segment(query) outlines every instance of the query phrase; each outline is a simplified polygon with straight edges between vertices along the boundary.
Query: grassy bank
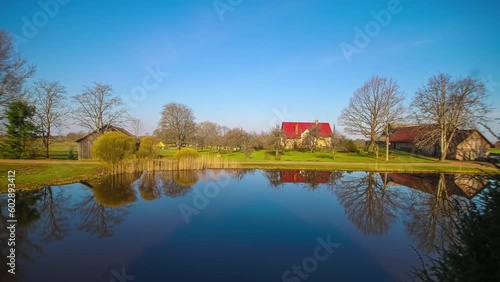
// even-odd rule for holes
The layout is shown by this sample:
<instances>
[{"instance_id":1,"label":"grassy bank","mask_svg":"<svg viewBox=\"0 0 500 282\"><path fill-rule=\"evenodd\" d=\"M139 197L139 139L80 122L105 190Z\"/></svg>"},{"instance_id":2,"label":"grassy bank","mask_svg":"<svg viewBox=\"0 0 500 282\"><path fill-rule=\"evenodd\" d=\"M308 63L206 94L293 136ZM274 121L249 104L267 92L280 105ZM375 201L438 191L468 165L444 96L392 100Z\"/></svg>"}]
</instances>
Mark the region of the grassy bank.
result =
<instances>
[{"instance_id":1,"label":"grassy bank","mask_svg":"<svg viewBox=\"0 0 500 282\"><path fill-rule=\"evenodd\" d=\"M22 162L18 161L14 161L9 163L5 162L0 162L0 177L2 185L0 187L0 193L7 192L7 172L10 170L16 170L15 184L18 191L23 190L38 188L48 185L53 185L71 183L81 180L95 178L104 174L105 172L103 165L96 163L68 161L65 163L61 161L54 164L43 161L31 160L27 160Z\"/></svg>"}]
</instances>

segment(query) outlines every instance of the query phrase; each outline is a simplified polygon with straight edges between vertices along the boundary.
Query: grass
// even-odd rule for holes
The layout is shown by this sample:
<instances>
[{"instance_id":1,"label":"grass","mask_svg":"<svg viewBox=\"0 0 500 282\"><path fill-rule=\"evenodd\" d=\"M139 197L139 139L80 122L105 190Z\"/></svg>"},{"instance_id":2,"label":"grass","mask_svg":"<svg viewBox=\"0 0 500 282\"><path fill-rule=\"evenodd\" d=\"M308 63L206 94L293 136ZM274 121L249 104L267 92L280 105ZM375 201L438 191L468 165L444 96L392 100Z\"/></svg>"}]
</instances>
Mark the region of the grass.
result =
<instances>
[{"instance_id":1,"label":"grass","mask_svg":"<svg viewBox=\"0 0 500 282\"><path fill-rule=\"evenodd\" d=\"M372 163L385 162L385 151L380 151L378 161L375 155L364 155L357 153L337 153L334 160L332 152L322 151L317 151L312 153L308 152L292 151L287 151L281 156L280 161L299 162L338 162L361 163ZM267 150L260 150L252 153L248 160L243 153L237 151L230 154L224 151L221 152L221 157L232 161L247 162L254 162L275 161L275 152ZM400 151L391 151L390 154L389 163L431 163L436 162L436 159L408 153ZM170 149L160 150L160 155L164 157L172 157L178 149L173 148L168 148ZM218 153L214 150L205 149L198 152L202 155L211 155L215 156Z\"/></svg>"},{"instance_id":2,"label":"grass","mask_svg":"<svg viewBox=\"0 0 500 282\"><path fill-rule=\"evenodd\" d=\"M490 148L490 153L496 154L500 154L500 148Z\"/></svg>"},{"instance_id":3,"label":"grass","mask_svg":"<svg viewBox=\"0 0 500 282\"><path fill-rule=\"evenodd\" d=\"M75 182L81 180L94 178L104 173L103 165L99 164L85 162L81 162L69 164L57 163L58 164L41 163L35 160L32 160L20 163L0 163L0 175L1 183L7 183L7 172L10 170L15 170L16 172L15 182L16 186L16 190L24 190L34 188L38 188L47 185L55 185ZM7 192L7 185L0 185L0 193Z\"/></svg>"}]
</instances>

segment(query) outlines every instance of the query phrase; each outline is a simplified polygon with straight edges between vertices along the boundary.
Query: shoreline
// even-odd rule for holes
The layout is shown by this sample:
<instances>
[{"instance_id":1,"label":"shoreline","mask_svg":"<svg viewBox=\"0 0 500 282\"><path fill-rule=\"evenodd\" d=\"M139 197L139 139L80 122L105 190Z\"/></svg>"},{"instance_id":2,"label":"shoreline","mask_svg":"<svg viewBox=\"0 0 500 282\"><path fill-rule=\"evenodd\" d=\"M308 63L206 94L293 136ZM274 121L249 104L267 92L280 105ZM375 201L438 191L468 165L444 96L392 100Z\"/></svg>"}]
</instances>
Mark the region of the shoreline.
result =
<instances>
[{"instance_id":1,"label":"shoreline","mask_svg":"<svg viewBox=\"0 0 500 282\"><path fill-rule=\"evenodd\" d=\"M235 162L239 167L231 169L299 169L322 170L357 171L382 172L407 173L453 173L494 175L499 174L500 170L497 166L489 163L468 162L460 161L446 161L442 163L437 162L433 163L396 163L374 162L332 162L300 161L241 161ZM10 160L0 159L0 179L5 180L7 176L7 171L12 169L16 170L19 176L17 180L16 191L22 191L35 190L48 185L63 185L103 177L109 174L104 168L104 164L98 161L52 160ZM1 185L0 192L2 194L7 192L6 185ZM218 169L216 168L204 168L207 169ZM1 182L5 184L6 180Z\"/></svg>"}]
</instances>

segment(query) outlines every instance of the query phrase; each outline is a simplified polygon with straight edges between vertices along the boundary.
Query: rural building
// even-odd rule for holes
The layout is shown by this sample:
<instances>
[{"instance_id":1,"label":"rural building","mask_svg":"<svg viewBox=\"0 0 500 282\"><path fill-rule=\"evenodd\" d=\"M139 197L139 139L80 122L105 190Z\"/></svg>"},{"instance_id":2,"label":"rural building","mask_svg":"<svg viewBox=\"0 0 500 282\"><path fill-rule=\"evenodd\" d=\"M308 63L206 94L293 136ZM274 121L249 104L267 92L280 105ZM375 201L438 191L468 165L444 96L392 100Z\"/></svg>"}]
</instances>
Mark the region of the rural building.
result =
<instances>
[{"instance_id":1,"label":"rural building","mask_svg":"<svg viewBox=\"0 0 500 282\"><path fill-rule=\"evenodd\" d=\"M313 126L317 125L319 130L319 138L317 141L317 147L325 147L330 143L332 132L331 128L329 123L321 123L317 120L314 122L283 122L282 127L287 139L285 146L286 149L295 149L301 146L303 138L307 135L309 131Z\"/></svg>"},{"instance_id":2,"label":"rural building","mask_svg":"<svg viewBox=\"0 0 500 282\"><path fill-rule=\"evenodd\" d=\"M494 146L477 130L459 130L455 135L450 145L447 158L449 159L462 160L475 160L478 158L487 157L489 154L489 149ZM416 142L424 136L431 130L435 129L435 126L429 125L421 125L417 126L411 126L395 128L389 138L391 148L399 150L407 151L429 156L438 157L440 153L439 146L439 142L436 141L433 146L423 147L417 147Z\"/></svg>"},{"instance_id":3,"label":"rural building","mask_svg":"<svg viewBox=\"0 0 500 282\"><path fill-rule=\"evenodd\" d=\"M106 132L117 131L121 132L126 135L134 137L134 135L122 128L110 125L106 125L89 133L75 141L78 143L78 159L92 159L92 145L95 140L101 135Z\"/></svg>"}]
</instances>

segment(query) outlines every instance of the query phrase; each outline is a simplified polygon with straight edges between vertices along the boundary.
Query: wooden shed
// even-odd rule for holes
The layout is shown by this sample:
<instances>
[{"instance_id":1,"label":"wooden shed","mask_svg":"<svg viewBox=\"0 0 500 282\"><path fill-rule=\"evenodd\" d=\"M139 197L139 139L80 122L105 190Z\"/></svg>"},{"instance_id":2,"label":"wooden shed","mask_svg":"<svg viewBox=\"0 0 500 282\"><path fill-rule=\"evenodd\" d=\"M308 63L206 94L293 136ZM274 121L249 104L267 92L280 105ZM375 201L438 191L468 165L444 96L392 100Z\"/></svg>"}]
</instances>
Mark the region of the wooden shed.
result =
<instances>
[{"instance_id":1,"label":"wooden shed","mask_svg":"<svg viewBox=\"0 0 500 282\"><path fill-rule=\"evenodd\" d=\"M110 125L106 125L89 133L75 141L78 143L78 159L92 159L92 146L94 141L105 132L117 131L121 132L126 135L134 137L134 135L126 130L122 128Z\"/></svg>"}]
</instances>

